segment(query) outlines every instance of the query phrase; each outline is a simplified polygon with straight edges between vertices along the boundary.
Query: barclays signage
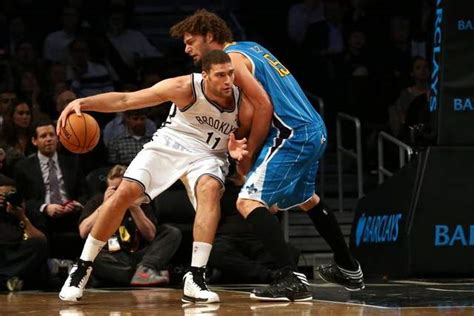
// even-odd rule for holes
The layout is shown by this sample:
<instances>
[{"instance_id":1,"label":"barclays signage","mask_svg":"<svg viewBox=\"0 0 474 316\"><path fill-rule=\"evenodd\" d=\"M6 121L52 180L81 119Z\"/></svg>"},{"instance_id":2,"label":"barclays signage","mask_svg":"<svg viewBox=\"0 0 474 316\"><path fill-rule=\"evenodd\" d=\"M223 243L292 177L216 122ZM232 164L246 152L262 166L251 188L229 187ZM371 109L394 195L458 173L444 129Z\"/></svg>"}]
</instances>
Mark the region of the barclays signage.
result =
<instances>
[{"instance_id":1,"label":"barclays signage","mask_svg":"<svg viewBox=\"0 0 474 316\"><path fill-rule=\"evenodd\" d=\"M398 241L400 228L399 228L402 215L401 213L386 215L366 216L364 212L357 223L355 234L355 243L358 248L362 244L370 244L393 243Z\"/></svg>"},{"instance_id":2,"label":"barclays signage","mask_svg":"<svg viewBox=\"0 0 474 316\"><path fill-rule=\"evenodd\" d=\"M440 70L439 63L441 60L441 56L440 56L442 48L442 30L441 26L443 19L443 9L441 6L441 0L436 0L435 23L434 27L433 48L433 53L432 62L433 68L431 76L431 90L430 105L429 107L431 112L436 111L439 98L439 74Z\"/></svg>"},{"instance_id":3,"label":"barclays signage","mask_svg":"<svg viewBox=\"0 0 474 316\"><path fill-rule=\"evenodd\" d=\"M437 247L444 247L467 246L474 246L474 225L455 225L451 227L447 225L435 225L434 238L434 245Z\"/></svg>"}]
</instances>

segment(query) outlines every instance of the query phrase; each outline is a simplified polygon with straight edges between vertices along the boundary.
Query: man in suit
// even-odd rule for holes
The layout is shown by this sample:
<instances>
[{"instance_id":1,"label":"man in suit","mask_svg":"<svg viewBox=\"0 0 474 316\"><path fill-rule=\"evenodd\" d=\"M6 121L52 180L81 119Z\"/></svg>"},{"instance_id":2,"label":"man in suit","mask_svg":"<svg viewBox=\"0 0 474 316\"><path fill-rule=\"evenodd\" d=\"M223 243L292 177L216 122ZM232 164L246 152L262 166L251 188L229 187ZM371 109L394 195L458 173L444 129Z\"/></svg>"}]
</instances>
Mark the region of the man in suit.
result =
<instances>
[{"instance_id":1,"label":"man in suit","mask_svg":"<svg viewBox=\"0 0 474 316\"><path fill-rule=\"evenodd\" d=\"M42 213L47 227L47 233L51 240L52 256L69 258L67 253L74 254L75 245L79 246L81 240L77 228L77 223L80 211L83 207L80 202L85 186L85 180L80 170L77 156L63 155L57 153L58 138L53 123L48 120L39 120L33 127L32 144L38 148L37 153L29 156L16 165L16 175L19 191L23 193L28 208ZM74 241L73 246L61 238L66 236Z\"/></svg>"}]
</instances>

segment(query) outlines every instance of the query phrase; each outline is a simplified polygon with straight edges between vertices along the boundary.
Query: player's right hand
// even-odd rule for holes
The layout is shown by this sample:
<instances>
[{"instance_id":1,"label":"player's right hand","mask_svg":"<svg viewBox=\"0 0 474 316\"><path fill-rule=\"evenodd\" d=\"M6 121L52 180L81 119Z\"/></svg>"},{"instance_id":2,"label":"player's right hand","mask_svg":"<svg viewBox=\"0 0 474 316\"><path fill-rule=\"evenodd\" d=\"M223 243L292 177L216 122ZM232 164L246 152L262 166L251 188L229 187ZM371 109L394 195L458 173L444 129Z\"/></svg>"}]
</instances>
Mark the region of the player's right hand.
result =
<instances>
[{"instance_id":1,"label":"player's right hand","mask_svg":"<svg viewBox=\"0 0 474 316\"><path fill-rule=\"evenodd\" d=\"M81 99L76 99L72 101L71 101L63 110L60 115L57 122L56 131L57 135L59 135L62 128L64 128L66 124L66 120L69 114L73 112L74 112L79 116L81 116Z\"/></svg>"}]
</instances>

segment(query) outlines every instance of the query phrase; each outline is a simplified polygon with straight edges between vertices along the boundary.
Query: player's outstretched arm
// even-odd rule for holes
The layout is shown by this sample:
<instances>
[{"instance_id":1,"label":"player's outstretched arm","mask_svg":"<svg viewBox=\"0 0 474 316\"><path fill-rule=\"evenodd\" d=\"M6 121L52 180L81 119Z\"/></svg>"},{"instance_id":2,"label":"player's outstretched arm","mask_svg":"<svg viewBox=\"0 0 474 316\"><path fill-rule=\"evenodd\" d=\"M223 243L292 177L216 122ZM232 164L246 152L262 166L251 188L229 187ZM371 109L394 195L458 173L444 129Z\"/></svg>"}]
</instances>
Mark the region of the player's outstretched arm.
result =
<instances>
[{"instance_id":1,"label":"player's outstretched arm","mask_svg":"<svg viewBox=\"0 0 474 316\"><path fill-rule=\"evenodd\" d=\"M57 126L58 133L60 128L65 126L65 122L68 115L73 112L81 116L81 111L112 112L119 112L143 108L157 105L168 101L172 101L176 103L178 107L186 105L192 100L191 76L187 75L163 80L151 87L137 91L124 93L118 92L113 92L100 94L84 98L77 99L68 104L64 109L58 119Z\"/></svg>"}]
</instances>

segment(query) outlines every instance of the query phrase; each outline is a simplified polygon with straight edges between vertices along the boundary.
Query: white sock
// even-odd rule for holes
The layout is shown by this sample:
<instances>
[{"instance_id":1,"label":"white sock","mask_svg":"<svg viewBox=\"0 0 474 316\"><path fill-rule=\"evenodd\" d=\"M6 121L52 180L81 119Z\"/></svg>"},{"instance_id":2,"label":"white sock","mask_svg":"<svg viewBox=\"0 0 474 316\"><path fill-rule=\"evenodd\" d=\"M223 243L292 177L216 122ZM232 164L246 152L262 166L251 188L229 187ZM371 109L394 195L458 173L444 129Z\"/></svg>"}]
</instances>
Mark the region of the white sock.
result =
<instances>
[{"instance_id":1,"label":"white sock","mask_svg":"<svg viewBox=\"0 0 474 316\"><path fill-rule=\"evenodd\" d=\"M105 242L96 239L89 234L84 245L84 246L80 259L84 261L94 261L96 257L99 253L105 244Z\"/></svg>"},{"instance_id":2,"label":"white sock","mask_svg":"<svg viewBox=\"0 0 474 316\"><path fill-rule=\"evenodd\" d=\"M191 266L194 267L199 267L197 268L203 267L207 264L212 247L212 244L207 243L203 242L193 242L193 246L192 259Z\"/></svg>"}]
</instances>

